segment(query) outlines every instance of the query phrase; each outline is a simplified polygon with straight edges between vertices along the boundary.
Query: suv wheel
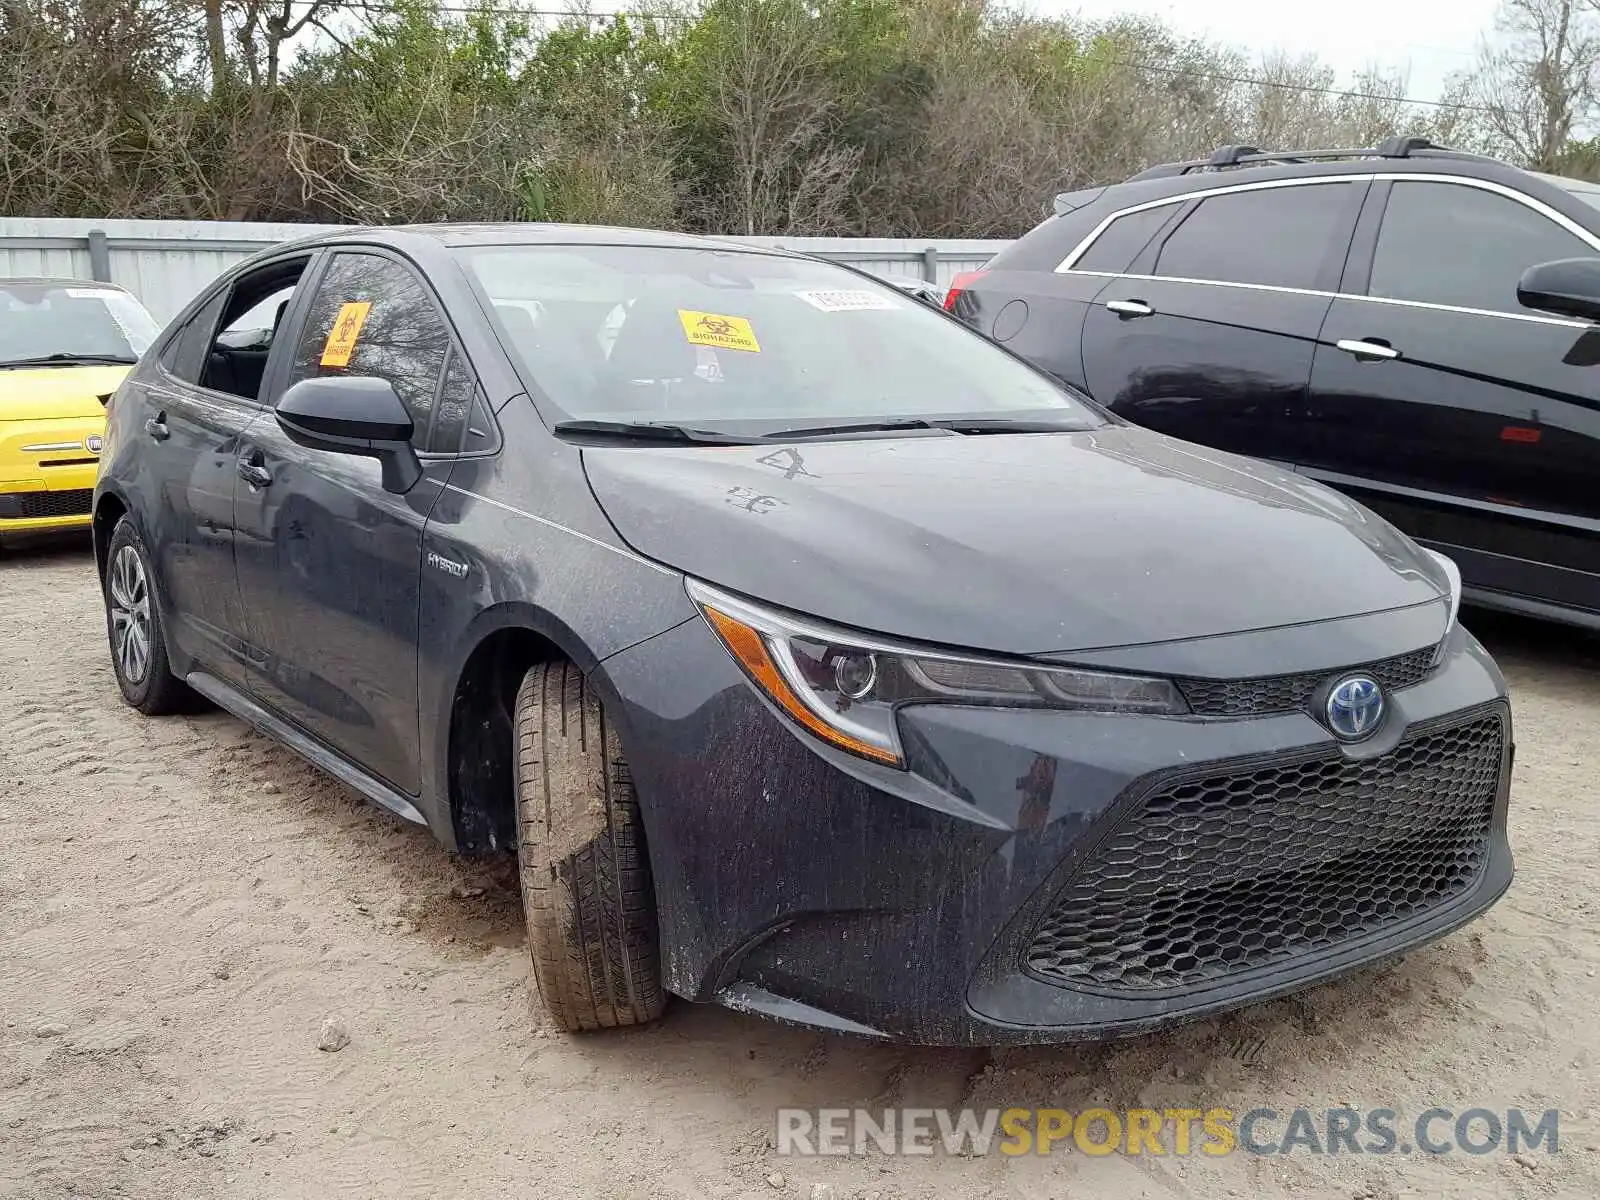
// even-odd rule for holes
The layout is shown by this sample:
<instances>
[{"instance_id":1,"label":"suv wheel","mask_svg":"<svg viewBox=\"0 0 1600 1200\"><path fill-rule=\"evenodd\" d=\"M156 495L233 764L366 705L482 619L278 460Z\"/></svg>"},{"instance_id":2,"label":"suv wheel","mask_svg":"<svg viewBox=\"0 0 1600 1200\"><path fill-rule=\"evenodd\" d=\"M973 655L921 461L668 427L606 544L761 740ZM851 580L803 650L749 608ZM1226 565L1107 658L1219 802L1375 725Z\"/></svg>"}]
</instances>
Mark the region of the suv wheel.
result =
<instances>
[{"instance_id":1,"label":"suv wheel","mask_svg":"<svg viewBox=\"0 0 1600 1200\"><path fill-rule=\"evenodd\" d=\"M104 592L113 667L125 702L147 715L160 715L181 710L190 697L189 688L171 672L160 614L153 593L153 577L149 555L132 521L125 515L116 524L109 544Z\"/></svg>"},{"instance_id":2,"label":"suv wheel","mask_svg":"<svg viewBox=\"0 0 1600 1200\"><path fill-rule=\"evenodd\" d=\"M525 675L516 700L518 848L522 892L536 989L550 1016L569 1033L646 1023L661 1015L666 998L661 984L654 896L638 805L628 766L598 696L587 688L581 671L566 661L537 664Z\"/></svg>"}]
</instances>

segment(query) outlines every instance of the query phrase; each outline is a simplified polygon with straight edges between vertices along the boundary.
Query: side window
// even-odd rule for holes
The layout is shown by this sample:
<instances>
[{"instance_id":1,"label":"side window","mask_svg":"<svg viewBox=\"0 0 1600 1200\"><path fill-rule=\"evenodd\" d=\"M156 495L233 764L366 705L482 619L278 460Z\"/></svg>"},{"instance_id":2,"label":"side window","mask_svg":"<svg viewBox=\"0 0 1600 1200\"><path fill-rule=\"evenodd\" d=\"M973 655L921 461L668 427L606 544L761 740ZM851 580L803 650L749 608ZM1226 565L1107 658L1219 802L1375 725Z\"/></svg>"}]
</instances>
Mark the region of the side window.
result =
<instances>
[{"instance_id":1,"label":"side window","mask_svg":"<svg viewBox=\"0 0 1600 1200\"><path fill-rule=\"evenodd\" d=\"M474 399L461 447L462 453L491 452L498 448L501 442L497 424L482 395L478 394Z\"/></svg>"},{"instance_id":2,"label":"side window","mask_svg":"<svg viewBox=\"0 0 1600 1200\"><path fill-rule=\"evenodd\" d=\"M163 368L174 377L188 383L198 385L202 375L217 323L220 318L230 290L224 287L194 314L170 339L162 349L159 360Z\"/></svg>"},{"instance_id":3,"label":"side window","mask_svg":"<svg viewBox=\"0 0 1600 1200\"><path fill-rule=\"evenodd\" d=\"M264 349L270 346L273 336L286 311L295 286L291 283L278 289L252 305L249 309L234 316L231 312L227 325L216 338L219 344L241 348L252 347ZM248 298L241 302L249 303Z\"/></svg>"},{"instance_id":4,"label":"side window","mask_svg":"<svg viewBox=\"0 0 1600 1200\"><path fill-rule=\"evenodd\" d=\"M1358 185L1352 181L1270 188L1217 196L1202 201L1167 239L1160 252L1154 272L1159 276L1299 288L1315 288L1336 234L1344 232L1353 216Z\"/></svg>"},{"instance_id":5,"label":"side window","mask_svg":"<svg viewBox=\"0 0 1600 1200\"><path fill-rule=\"evenodd\" d=\"M462 448L464 431L477 396L476 380L463 355L452 351L439 392L431 433L427 442L427 448L435 452L454 453Z\"/></svg>"},{"instance_id":6,"label":"side window","mask_svg":"<svg viewBox=\"0 0 1600 1200\"><path fill-rule=\"evenodd\" d=\"M1115 272L1126 271L1179 206L1173 203L1129 214L1115 219L1072 265L1072 270Z\"/></svg>"},{"instance_id":7,"label":"side window","mask_svg":"<svg viewBox=\"0 0 1600 1200\"><path fill-rule=\"evenodd\" d=\"M1587 244L1545 216L1512 199L1479 188L1445 183L1397 182L1392 189L1377 240L1368 291L1373 296L1503 312L1525 313L1516 296L1517 281L1529 266L1556 259L1596 255Z\"/></svg>"},{"instance_id":8,"label":"side window","mask_svg":"<svg viewBox=\"0 0 1600 1200\"><path fill-rule=\"evenodd\" d=\"M271 347L272 335L309 259L297 258L272 262L242 275L217 291L163 346L159 356L164 369L177 378L206 389L257 403Z\"/></svg>"},{"instance_id":9,"label":"side window","mask_svg":"<svg viewBox=\"0 0 1600 1200\"><path fill-rule=\"evenodd\" d=\"M391 258L364 252L336 253L316 290L295 354L290 383L321 375L360 375L388 379L410 413L415 429L413 440L419 449L430 449L429 433L436 399L451 349L451 339L430 295L412 270ZM346 331L343 339L350 344L348 359L336 352L335 325ZM454 424L459 438L460 420Z\"/></svg>"}]
</instances>

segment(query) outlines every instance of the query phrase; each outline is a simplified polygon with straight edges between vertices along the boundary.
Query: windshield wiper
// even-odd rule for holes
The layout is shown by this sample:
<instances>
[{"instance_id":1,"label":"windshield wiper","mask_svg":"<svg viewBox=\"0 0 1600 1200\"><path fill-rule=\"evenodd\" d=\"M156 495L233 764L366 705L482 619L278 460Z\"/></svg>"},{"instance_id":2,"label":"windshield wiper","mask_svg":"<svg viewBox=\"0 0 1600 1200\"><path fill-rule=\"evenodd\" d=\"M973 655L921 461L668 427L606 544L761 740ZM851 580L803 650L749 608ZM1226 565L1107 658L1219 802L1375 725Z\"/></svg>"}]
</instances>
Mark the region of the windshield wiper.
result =
<instances>
[{"instance_id":1,"label":"windshield wiper","mask_svg":"<svg viewBox=\"0 0 1600 1200\"><path fill-rule=\"evenodd\" d=\"M803 427L778 431L763 435L766 440L785 440L815 438L856 433L891 432L906 430L936 430L969 435L996 433L1033 433L1070 431L1076 428L1069 418L960 416L956 417L928 417L894 418L879 421Z\"/></svg>"},{"instance_id":2,"label":"windshield wiper","mask_svg":"<svg viewBox=\"0 0 1600 1200\"><path fill-rule=\"evenodd\" d=\"M1074 431L1079 427L1067 419L1008 417L960 417L956 418L932 418L928 423L932 426L965 434L1016 433L1041 433Z\"/></svg>"},{"instance_id":3,"label":"windshield wiper","mask_svg":"<svg viewBox=\"0 0 1600 1200\"><path fill-rule=\"evenodd\" d=\"M794 440L857 433L939 429L943 427L926 418L896 418L877 421L798 427L776 431L762 435L763 440Z\"/></svg>"},{"instance_id":4,"label":"windshield wiper","mask_svg":"<svg viewBox=\"0 0 1600 1200\"><path fill-rule=\"evenodd\" d=\"M694 428L670 423L609 421L573 419L556 422L553 428L557 434L571 434L627 441L675 444L709 444L748 445L757 442L757 438Z\"/></svg>"},{"instance_id":5,"label":"windshield wiper","mask_svg":"<svg viewBox=\"0 0 1600 1200\"><path fill-rule=\"evenodd\" d=\"M77 364L114 364L118 365L133 364L137 361L133 356L108 354L81 354L66 352L57 352L52 354L0 361L0 368L19 367L60 363Z\"/></svg>"}]
</instances>

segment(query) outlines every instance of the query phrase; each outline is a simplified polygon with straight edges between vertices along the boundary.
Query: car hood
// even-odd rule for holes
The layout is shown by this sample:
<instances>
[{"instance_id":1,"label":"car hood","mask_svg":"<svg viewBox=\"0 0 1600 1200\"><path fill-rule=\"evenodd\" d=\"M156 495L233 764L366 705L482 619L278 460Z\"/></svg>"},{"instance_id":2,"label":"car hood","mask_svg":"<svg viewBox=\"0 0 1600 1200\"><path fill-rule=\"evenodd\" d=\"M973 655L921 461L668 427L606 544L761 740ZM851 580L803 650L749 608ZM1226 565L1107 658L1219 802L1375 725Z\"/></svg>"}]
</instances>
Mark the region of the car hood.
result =
<instances>
[{"instance_id":1,"label":"car hood","mask_svg":"<svg viewBox=\"0 0 1600 1200\"><path fill-rule=\"evenodd\" d=\"M1192 638L1358 615L1436 600L1446 588L1436 565L1387 523L1337 493L1282 468L1207 449L1134 427L1112 426L1084 433L922 436L751 446L585 448L583 458L593 491L619 534L635 551L700 579L788 609L868 631L953 646L1019 654L1044 654Z\"/></svg>"},{"instance_id":2,"label":"car hood","mask_svg":"<svg viewBox=\"0 0 1600 1200\"><path fill-rule=\"evenodd\" d=\"M15 420L24 421L102 415L105 407L99 397L115 392L132 367L125 365L95 365L30 368L0 369L0 421Z\"/></svg>"}]
</instances>

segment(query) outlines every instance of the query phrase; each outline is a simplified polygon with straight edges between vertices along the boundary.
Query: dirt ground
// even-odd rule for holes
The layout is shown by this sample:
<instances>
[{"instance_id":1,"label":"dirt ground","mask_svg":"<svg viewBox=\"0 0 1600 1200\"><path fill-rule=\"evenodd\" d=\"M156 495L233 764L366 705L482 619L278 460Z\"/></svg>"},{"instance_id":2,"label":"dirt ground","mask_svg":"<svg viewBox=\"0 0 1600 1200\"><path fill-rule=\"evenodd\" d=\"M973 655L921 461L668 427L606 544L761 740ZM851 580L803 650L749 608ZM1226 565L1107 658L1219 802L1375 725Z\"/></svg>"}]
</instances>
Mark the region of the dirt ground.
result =
<instances>
[{"instance_id":1,"label":"dirt ground","mask_svg":"<svg viewBox=\"0 0 1600 1200\"><path fill-rule=\"evenodd\" d=\"M1161 1035L1102 1046L993 1052L904 1049L834 1039L680 1001L654 1029L580 1039L554 1033L531 1006L515 876L501 865L465 862L221 713L150 721L118 702L90 554L77 544L0 558L0 1196L39 1197L579 1197L1028 1198L1290 1196L1358 1198L1600 1195L1600 1004L1600 822L1592 784L1600 755L1600 643L1555 627L1467 614L1511 678L1519 742L1511 824L1519 871L1513 890L1484 920L1403 960L1310 992ZM1437 1156L976 1157L801 1159L778 1156L771 1145L778 1106L1053 1106L1067 1107L1391 1107L1412 1118L1428 1107L1561 1110L1560 1153ZM346 1023L350 1044L332 1054L317 1047L325 1018Z\"/></svg>"}]
</instances>

